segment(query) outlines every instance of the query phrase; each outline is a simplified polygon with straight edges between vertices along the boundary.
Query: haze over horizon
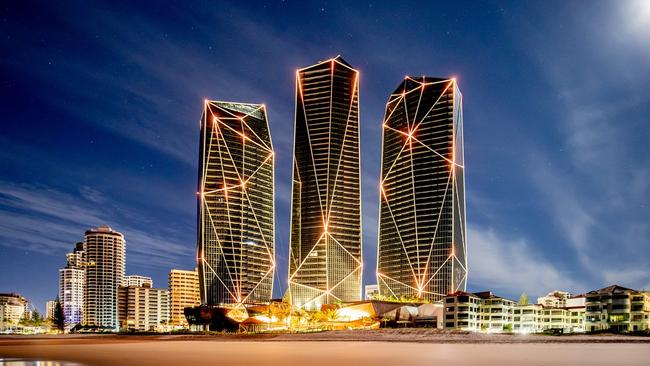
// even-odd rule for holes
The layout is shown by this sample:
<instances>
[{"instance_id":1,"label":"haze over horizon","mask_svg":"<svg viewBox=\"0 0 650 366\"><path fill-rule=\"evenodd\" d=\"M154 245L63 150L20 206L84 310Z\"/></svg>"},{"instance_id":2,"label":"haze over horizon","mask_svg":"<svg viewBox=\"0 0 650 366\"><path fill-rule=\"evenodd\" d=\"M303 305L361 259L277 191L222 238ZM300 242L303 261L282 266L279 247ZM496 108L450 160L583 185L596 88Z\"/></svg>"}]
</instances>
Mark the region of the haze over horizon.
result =
<instances>
[{"instance_id":1,"label":"haze over horizon","mask_svg":"<svg viewBox=\"0 0 650 366\"><path fill-rule=\"evenodd\" d=\"M648 153L650 98L650 2L628 1L469 2L428 4L381 2L359 5L336 1L305 3L288 1L173 4L156 7L142 3L7 3L0 6L2 111L0 133L0 292L19 292L44 311L44 302L57 296L59 268L65 265L65 256L88 229L105 223L124 234L127 242L127 273L153 276L155 287L166 287L169 268L191 269L196 263L196 200L199 124L204 98L266 104L276 157L276 298L286 289L296 69L339 55L360 71L361 158L363 207L364 284L375 283L381 126L386 99L406 76L456 77L463 95L470 291L490 290L515 299L525 290L531 299L556 289L579 293L616 283L628 287L650 289L650 157Z\"/></svg>"}]
</instances>

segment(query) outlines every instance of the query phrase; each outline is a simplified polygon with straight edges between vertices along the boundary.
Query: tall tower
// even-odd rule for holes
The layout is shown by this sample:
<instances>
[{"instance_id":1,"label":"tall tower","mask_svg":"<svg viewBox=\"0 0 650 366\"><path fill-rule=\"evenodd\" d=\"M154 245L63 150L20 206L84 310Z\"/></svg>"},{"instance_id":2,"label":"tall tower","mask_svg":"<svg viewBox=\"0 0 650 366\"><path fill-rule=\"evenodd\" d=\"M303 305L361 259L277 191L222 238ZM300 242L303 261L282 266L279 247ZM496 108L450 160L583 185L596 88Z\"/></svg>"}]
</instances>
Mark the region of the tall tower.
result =
<instances>
[{"instance_id":1,"label":"tall tower","mask_svg":"<svg viewBox=\"0 0 650 366\"><path fill-rule=\"evenodd\" d=\"M66 255L67 261L66 267L59 270L59 292L58 296L64 313L65 324L73 326L83 321L84 296L85 282L85 272L84 243L76 243L74 250Z\"/></svg>"},{"instance_id":2,"label":"tall tower","mask_svg":"<svg viewBox=\"0 0 650 366\"><path fill-rule=\"evenodd\" d=\"M267 302L271 299L275 264L274 233L274 159L271 139L264 105L226 102L206 101L201 123L198 204L198 263L201 303L205 305L237 305Z\"/></svg>"},{"instance_id":3,"label":"tall tower","mask_svg":"<svg viewBox=\"0 0 650 366\"><path fill-rule=\"evenodd\" d=\"M361 239L361 206L359 138L359 73L339 56L299 70L296 76L296 102L294 136L294 156L289 270L289 286L292 304L305 309L319 309L320 305L341 301L357 301L361 299L362 250Z\"/></svg>"},{"instance_id":4,"label":"tall tower","mask_svg":"<svg viewBox=\"0 0 650 366\"><path fill-rule=\"evenodd\" d=\"M463 139L462 96L455 80L426 77L416 78L406 77L389 98L386 108L383 127L382 164L381 172L378 262L377 278L381 294L386 296L422 298L431 301L438 301L448 293L466 289L467 276Z\"/></svg>"},{"instance_id":5,"label":"tall tower","mask_svg":"<svg viewBox=\"0 0 650 366\"><path fill-rule=\"evenodd\" d=\"M102 225L98 228L87 230L85 234L86 285L84 291L83 325L112 328L116 331L119 330L118 288L122 283L125 271L125 240L123 235L106 225Z\"/></svg>"}]
</instances>

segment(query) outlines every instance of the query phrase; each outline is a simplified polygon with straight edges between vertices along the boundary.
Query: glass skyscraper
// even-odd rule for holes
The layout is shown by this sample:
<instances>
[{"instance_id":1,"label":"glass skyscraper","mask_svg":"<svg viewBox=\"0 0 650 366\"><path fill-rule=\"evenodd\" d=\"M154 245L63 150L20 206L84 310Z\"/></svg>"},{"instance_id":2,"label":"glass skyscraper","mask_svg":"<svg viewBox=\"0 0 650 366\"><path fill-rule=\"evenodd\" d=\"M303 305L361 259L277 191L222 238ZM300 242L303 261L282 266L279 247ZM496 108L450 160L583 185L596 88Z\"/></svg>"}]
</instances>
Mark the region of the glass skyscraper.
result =
<instances>
[{"instance_id":1,"label":"glass skyscraper","mask_svg":"<svg viewBox=\"0 0 650 366\"><path fill-rule=\"evenodd\" d=\"M298 70L296 77L296 101L294 135L294 155L292 189L292 207L289 270L289 290L292 304L300 308L317 309L322 305L342 301L357 301L361 299L361 276L362 270L359 126L359 73L339 56Z\"/></svg>"},{"instance_id":2,"label":"glass skyscraper","mask_svg":"<svg viewBox=\"0 0 650 366\"><path fill-rule=\"evenodd\" d=\"M217 306L227 306L267 302L271 299L275 264L274 239L274 159L271 139L264 105L256 104L206 101L201 122L199 168L198 213L198 242L197 246L200 296L202 305Z\"/></svg>"},{"instance_id":3,"label":"glass skyscraper","mask_svg":"<svg viewBox=\"0 0 650 366\"><path fill-rule=\"evenodd\" d=\"M437 302L448 293L466 289L467 278L467 250L465 205L463 142L462 96L455 80L428 77L406 78L388 99L383 125L378 258L377 278L381 295L387 296L419 298Z\"/></svg>"}]
</instances>

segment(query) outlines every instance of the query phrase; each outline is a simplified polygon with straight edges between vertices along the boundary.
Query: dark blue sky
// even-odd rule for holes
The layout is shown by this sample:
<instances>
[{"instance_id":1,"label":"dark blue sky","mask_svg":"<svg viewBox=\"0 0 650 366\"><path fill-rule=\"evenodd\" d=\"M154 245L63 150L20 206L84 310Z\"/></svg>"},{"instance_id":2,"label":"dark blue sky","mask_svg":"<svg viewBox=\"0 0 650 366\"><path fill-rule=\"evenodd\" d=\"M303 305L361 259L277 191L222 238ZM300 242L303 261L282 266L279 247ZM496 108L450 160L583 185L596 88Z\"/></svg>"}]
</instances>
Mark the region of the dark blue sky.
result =
<instances>
[{"instance_id":1,"label":"dark blue sky","mask_svg":"<svg viewBox=\"0 0 650 366\"><path fill-rule=\"evenodd\" d=\"M127 238L127 273L153 276L155 285L165 287L169 268L192 268L195 263L195 204L199 126L203 98L267 104L276 153L276 239L278 262L276 296L286 287L295 69L340 54L361 72L361 126L365 283L374 282L381 125L386 98L406 75L456 76L464 96L465 146L470 290L494 289L499 294L516 298L523 289L533 297L557 288L580 292L615 283L650 290L650 123L650 2L636 1L452 2L317 2L288 1L258 2L156 2L56 3L4 2L0 7L0 291L19 291L43 309L45 301L56 296L58 269L65 264L65 255L88 228L107 223Z\"/></svg>"}]
</instances>

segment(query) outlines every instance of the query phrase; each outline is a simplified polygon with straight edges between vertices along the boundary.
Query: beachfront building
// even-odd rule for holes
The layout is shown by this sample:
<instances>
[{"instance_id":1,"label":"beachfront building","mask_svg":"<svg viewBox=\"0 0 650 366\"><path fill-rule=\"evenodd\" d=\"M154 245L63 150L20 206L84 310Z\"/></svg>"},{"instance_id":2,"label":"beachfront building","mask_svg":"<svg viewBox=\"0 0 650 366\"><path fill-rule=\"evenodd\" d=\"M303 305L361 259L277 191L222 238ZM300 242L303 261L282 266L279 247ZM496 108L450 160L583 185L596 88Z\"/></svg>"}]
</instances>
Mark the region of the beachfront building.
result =
<instances>
[{"instance_id":1,"label":"beachfront building","mask_svg":"<svg viewBox=\"0 0 650 366\"><path fill-rule=\"evenodd\" d=\"M537 304L518 304L513 310L513 332L520 333L536 333L541 331L542 329L540 321L544 306Z\"/></svg>"},{"instance_id":2,"label":"beachfront building","mask_svg":"<svg viewBox=\"0 0 650 366\"><path fill-rule=\"evenodd\" d=\"M77 324L81 323L83 319L85 279L86 277L85 266L85 256L84 243L80 242L75 244L73 251L66 254L66 266L59 270L59 286L58 297L62 307L65 321L66 327L70 328Z\"/></svg>"},{"instance_id":3,"label":"beachfront building","mask_svg":"<svg viewBox=\"0 0 650 366\"><path fill-rule=\"evenodd\" d=\"M120 329L124 331L157 331L165 329L165 326L169 320L170 307L169 296L169 290L163 289L152 288L150 283L143 283L142 285L120 286L119 293L119 307Z\"/></svg>"},{"instance_id":4,"label":"beachfront building","mask_svg":"<svg viewBox=\"0 0 650 366\"><path fill-rule=\"evenodd\" d=\"M390 96L386 107L383 125L377 276L381 295L439 301L449 293L465 290L467 281L465 197L464 181L462 95L454 78L412 77L407 76Z\"/></svg>"},{"instance_id":5,"label":"beachfront building","mask_svg":"<svg viewBox=\"0 0 650 366\"><path fill-rule=\"evenodd\" d=\"M215 101L205 101L201 122L199 154L198 221L197 256L201 303L208 306L234 306L268 302L272 295L275 260L274 232L274 156L265 105Z\"/></svg>"},{"instance_id":6,"label":"beachfront building","mask_svg":"<svg viewBox=\"0 0 650 366\"><path fill-rule=\"evenodd\" d=\"M482 331L491 332L513 331L513 311L517 304L515 301L494 295L491 291L486 291L475 293L481 300L478 317L478 326Z\"/></svg>"},{"instance_id":7,"label":"beachfront building","mask_svg":"<svg viewBox=\"0 0 650 366\"><path fill-rule=\"evenodd\" d=\"M458 291L444 297L442 301L444 306L443 311L445 328L450 328L493 333L510 332L514 330L514 309L516 306L516 302L505 298L494 295L491 291L472 293Z\"/></svg>"},{"instance_id":8,"label":"beachfront building","mask_svg":"<svg viewBox=\"0 0 650 366\"><path fill-rule=\"evenodd\" d=\"M125 240L123 235L106 225L102 225L98 228L87 230L85 234L84 249L85 283L83 305L83 325L99 330L110 331L118 331L120 325L118 311L118 291L124 277L125 267Z\"/></svg>"},{"instance_id":9,"label":"beachfront building","mask_svg":"<svg viewBox=\"0 0 650 366\"><path fill-rule=\"evenodd\" d=\"M29 315L29 302L22 296L15 293L0 293L0 331L10 331L16 328L19 324L20 320Z\"/></svg>"},{"instance_id":10,"label":"beachfront building","mask_svg":"<svg viewBox=\"0 0 650 366\"><path fill-rule=\"evenodd\" d=\"M553 307L540 304L518 304L514 301L494 295L491 291L475 293L459 292L450 294L443 299L445 322L445 328L450 328L494 333L501 332L530 333L548 332L559 333L573 333L585 331L585 314L584 297L567 297L563 303L555 302L551 304L558 305L572 305L563 307Z\"/></svg>"},{"instance_id":11,"label":"beachfront building","mask_svg":"<svg viewBox=\"0 0 650 366\"><path fill-rule=\"evenodd\" d=\"M480 330L478 316L480 307L482 300L481 298L472 293L458 291L445 297L442 302L443 306L444 328L452 328L472 331L476 331Z\"/></svg>"},{"instance_id":12,"label":"beachfront building","mask_svg":"<svg viewBox=\"0 0 650 366\"><path fill-rule=\"evenodd\" d=\"M200 298L198 274L196 269L191 271L176 269L172 269L169 274L170 308L170 325L177 327L187 327L188 325L184 312L185 307L193 307L200 304Z\"/></svg>"},{"instance_id":13,"label":"beachfront building","mask_svg":"<svg viewBox=\"0 0 650 366\"><path fill-rule=\"evenodd\" d=\"M361 300L362 292L361 182L360 177L359 124L359 72L341 57L336 57L298 70L296 77L296 97L292 191L292 204L289 263L289 280L290 300L293 306L310 310L319 309L321 305Z\"/></svg>"},{"instance_id":14,"label":"beachfront building","mask_svg":"<svg viewBox=\"0 0 650 366\"><path fill-rule=\"evenodd\" d=\"M586 298L585 302L586 308L586 330L591 332L595 331L608 330L618 332L643 331L650 329L650 293L627 288L617 285L612 285L607 287L589 292L585 294Z\"/></svg>"}]
</instances>

